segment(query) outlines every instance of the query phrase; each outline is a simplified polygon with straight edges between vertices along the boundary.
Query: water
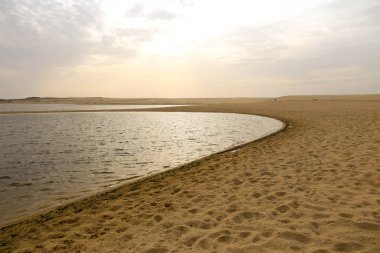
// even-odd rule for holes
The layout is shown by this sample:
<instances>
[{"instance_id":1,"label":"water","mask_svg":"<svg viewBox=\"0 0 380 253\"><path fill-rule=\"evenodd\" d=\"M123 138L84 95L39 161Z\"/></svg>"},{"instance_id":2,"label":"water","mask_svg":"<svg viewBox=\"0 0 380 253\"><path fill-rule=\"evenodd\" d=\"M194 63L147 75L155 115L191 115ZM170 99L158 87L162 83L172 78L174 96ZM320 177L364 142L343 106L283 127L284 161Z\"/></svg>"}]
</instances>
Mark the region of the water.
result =
<instances>
[{"instance_id":1,"label":"water","mask_svg":"<svg viewBox=\"0 0 380 253\"><path fill-rule=\"evenodd\" d=\"M84 113L66 113L18 114L0 115L0 224L8 221L13 218L22 216L44 208L64 203L75 198L106 189L136 178L177 166L227 148L245 143L276 131L282 127L282 123L273 119L256 116L236 114L168 112L86 112Z\"/></svg>"},{"instance_id":2,"label":"water","mask_svg":"<svg viewBox=\"0 0 380 253\"><path fill-rule=\"evenodd\" d=\"M180 105L88 105L66 104L0 104L0 112L28 111L59 111L66 110L64 111L81 110L105 110L126 109L152 108L157 108L177 106L182 106Z\"/></svg>"}]
</instances>

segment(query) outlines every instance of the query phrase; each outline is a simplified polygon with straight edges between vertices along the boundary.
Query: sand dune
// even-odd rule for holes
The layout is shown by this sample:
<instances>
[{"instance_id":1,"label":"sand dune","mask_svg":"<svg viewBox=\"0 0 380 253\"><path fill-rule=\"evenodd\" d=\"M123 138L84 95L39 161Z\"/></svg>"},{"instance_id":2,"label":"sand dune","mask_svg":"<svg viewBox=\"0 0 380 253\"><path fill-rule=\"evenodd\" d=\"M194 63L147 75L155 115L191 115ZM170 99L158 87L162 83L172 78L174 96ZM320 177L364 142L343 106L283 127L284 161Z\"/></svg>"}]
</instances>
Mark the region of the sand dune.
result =
<instances>
[{"instance_id":1,"label":"sand dune","mask_svg":"<svg viewBox=\"0 0 380 253\"><path fill-rule=\"evenodd\" d=\"M281 132L233 151L217 154L166 173L92 197L12 225L2 228L0 232L0 252L144 252L148 253L177 252L305 252L315 253L346 252L380 253L380 103L378 97L367 99L344 98L334 99L314 99L289 99L252 103L211 104L192 107L154 109L162 111L201 111L246 113L271 116L282 120L292 126Z\"/></svg>"}]
</instances>

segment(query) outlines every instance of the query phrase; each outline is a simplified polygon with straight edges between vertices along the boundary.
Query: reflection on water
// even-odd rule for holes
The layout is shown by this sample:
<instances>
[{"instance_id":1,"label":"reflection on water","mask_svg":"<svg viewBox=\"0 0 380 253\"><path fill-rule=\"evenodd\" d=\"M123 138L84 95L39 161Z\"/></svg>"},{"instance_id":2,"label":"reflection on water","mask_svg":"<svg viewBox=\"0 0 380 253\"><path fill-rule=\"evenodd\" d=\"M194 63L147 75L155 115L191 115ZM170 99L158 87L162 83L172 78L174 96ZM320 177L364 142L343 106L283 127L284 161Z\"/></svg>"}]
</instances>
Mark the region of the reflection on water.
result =
<instances>
[{"instance_id":1,"label":"reflection on water","mask_svg":"<svg viewBox=\"0 0 380 253\"><path fill-rule=\"evenodd\" d=\"M120 184L128 179L136 178L165 169L174 167L209 154L256 139L282 128L282 123L273 119L249 115L205 113L128 112L104 112L98 113L21 114L0 115L0 224L12 218L24 215L45 207L63 203L71 199Z\"/></svg>"},{"instance_id":2,"label":"reflection on water","mask_svg":"<svg viewBox=\"0 0 380 253\"><path fill-rule=\"evenodd\" d=\"M28 111L59 111L63 110L67 111L80 110L108 110L127 109L150 108L157 108L177 106L182 106L180 105L87 105L65 104L0 104L0 112Z\"/></svg>"}]
</instances>

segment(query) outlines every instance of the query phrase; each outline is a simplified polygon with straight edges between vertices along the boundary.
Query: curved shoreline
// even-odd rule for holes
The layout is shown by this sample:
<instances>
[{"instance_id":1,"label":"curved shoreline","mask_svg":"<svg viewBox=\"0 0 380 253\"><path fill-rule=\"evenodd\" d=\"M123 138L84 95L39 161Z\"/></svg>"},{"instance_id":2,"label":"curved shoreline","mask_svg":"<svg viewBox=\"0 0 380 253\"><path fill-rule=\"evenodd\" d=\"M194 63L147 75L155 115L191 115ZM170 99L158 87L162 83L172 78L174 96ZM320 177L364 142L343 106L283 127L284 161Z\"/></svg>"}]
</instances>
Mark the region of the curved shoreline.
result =
<instances>
[{"instance_id":1,"label":"curved shoreline","mask_svg":"<svg viewBox=\"0 0 380 253\"><path fill-rule=\"evenodd\" d=\"M291 99L253 103L229 104L211 104L179 109L184 111L222 112L252 114L272 117L290 123L292 127L248 144L231 152L216 154L165 173L87 200L54 212L46 214L38 220L15 224L0 230L0 251L9 252L145 252L219 252L238 253L261 252L265 253L302 252L308 253L357 252L380 252L380 216L378 208L380 201L380 134L380 99L345 97L334 100L313 99L307 100ZM180 110L167 108L163 112Z\"/></svg>"},{"instance_id":2,"label":"curved shoreline","mask_svg":"<svg viewBox=\"0 0 380 253\"><path fill-rule=\"evenodd\" d=\"M0 230L20 224L25 224L42 218L52 212L66 210L66 209L74 206L80 202L87 201L91 201L91 199L101 199L103 195L106 195L116 191L120 188L125 187L132 187L152 178L161 177L165 176L165 174L183 168L191 167L192 165L207 159L212 156L217 154L221 154L239 149L251 143L256 142L283 131L286 130L287 125L284 121L265 116L250 114L246 114L248 115L264 117L276 120L282 123L282 127L272 133L267 134L257 139L240 144L202 157L180 165L173 168L166 169L133 179L127 181L118 185L102 191L91 193L81 197L75 198L71 201L57 205L53 207L49 207L38 210L28 215L12 219L0 225ZM90 112L158 112L160 111L150 111L151 108L142 108L140 109L93 110L89 111L50 111L46 113L56 113L54 112L63 113ZM27 112L28 114L39 113L44 113L38 111ZM16 112L15 114L23 114L26 112ZM240 114L238 113L228 113L231 114ZM6 114L12 114L14 113L3 113ZM163 109L161 108L153 108L155 109Z\"/></svg>"}]
</instances>

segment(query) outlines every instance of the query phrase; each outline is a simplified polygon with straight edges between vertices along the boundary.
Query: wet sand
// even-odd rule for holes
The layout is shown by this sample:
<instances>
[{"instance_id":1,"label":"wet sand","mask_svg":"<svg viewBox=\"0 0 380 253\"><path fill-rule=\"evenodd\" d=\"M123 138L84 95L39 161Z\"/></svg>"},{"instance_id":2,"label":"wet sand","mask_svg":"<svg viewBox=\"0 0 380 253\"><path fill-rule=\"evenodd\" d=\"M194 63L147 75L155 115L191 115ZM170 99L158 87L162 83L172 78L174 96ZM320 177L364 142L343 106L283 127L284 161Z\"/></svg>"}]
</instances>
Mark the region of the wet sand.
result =
<instances>
[{"instance_id":1,"label":"wet sand","mask_svg":"<svg viewBox=\"0 0 380 253\"><path fill-rule=\"evenodd\" d=\"M289 97L260 102L203 104L197 107L158 108L153 110L166 111L191 111L248 113L269 116L285 121L290 126L283 131L230 152L216 154L169 172L118 188L110 192L100 194L2 228L0 232L0 252L7 252L182 252L298 252L324 253L333 252L360 252L373 253L380 251L380 95L371 96Z\"/></svg>"}]
</instances>

